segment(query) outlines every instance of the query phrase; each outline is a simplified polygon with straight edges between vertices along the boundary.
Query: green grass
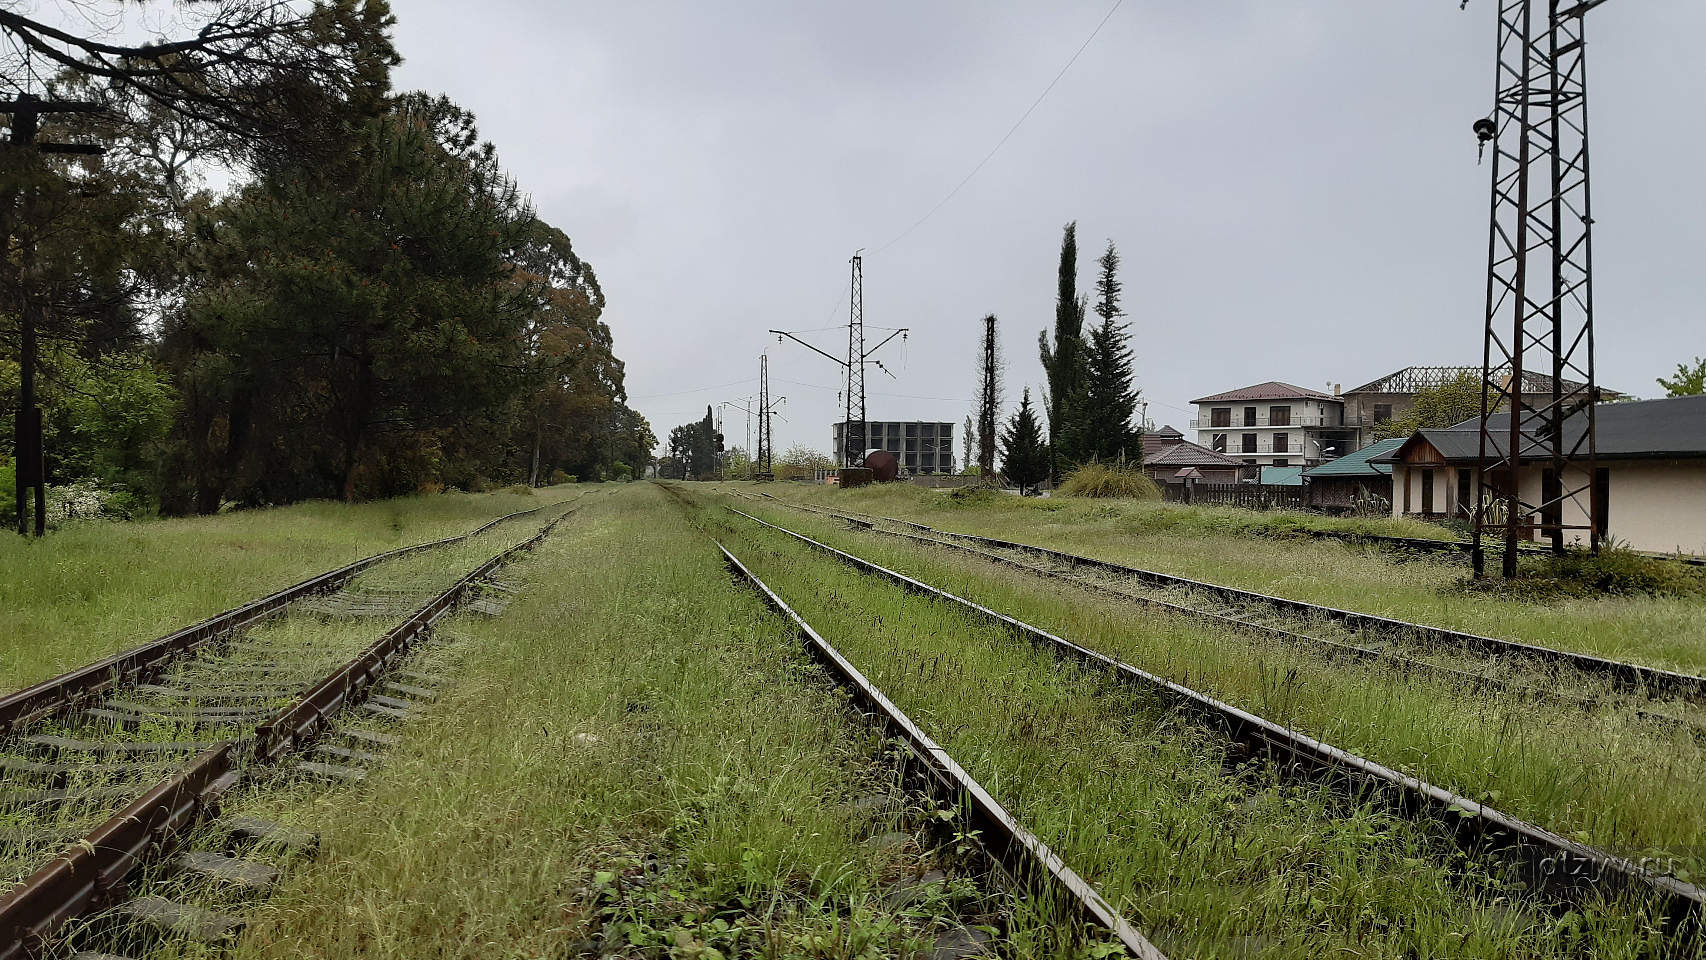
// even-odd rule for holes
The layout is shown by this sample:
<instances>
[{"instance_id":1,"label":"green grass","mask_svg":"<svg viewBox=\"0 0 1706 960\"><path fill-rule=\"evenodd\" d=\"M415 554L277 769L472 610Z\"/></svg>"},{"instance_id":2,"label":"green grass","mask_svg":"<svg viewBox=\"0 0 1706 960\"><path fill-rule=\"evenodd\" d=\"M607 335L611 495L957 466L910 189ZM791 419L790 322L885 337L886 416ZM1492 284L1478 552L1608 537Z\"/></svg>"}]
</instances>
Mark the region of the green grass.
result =
<instances>
[{"instance_id":1,"label":"green grass","mask_svg":"<svg viewBox=\"0 0 1706 960\"><path fill-rule=\"evenodd\" d=\"M712 514L707 520L738 544L732 548L1078 870L1082 872L1164 949L1192 957L1445 956L1455 957L1636 956L1653 945L1649 927L1624 905L1593 904L1560 919L1527 904L1499 873L1461 857L1434 832L1370 807L1354 805L1322 789L1281 785L1259 770L1228 771L1224 745L1143 695L1074 669L947 604L909 595L749 523ZM1002 583L980 592L999 608L1024 617L1018 586ZM1166 624L1146 622L1142 629L1158 647L1189 639ZM1080 598L1066 597L1063 607L1088 607Z\"/></svg>"},{"instance_id":2,"label":"green grass","mask_svg":"<svg viewBox=\"0 0 1706 960\"><path fill-rule=\"evenodd\" d=\"M527 589L500 618L458 617L411 667L453 676L430 709L391 729L405 739L359 789L304 786L254 795L242 807L319 830L325 841L317 861L293 865L279 891L256 908L235 957L568 957L602 930L635 945L624 956L929 957L934 914L948 908L985 909L984 895L963 880L908 911L883 905L888 885L935 862L921 847L873 847L867 838L930 811L869 812L846 802L895 791L893 770L873 760L878 746L801 652L798 638L751 593L733 585L711 546L652 485L635 486L585 506L535 552L503 574Z\"/></svg>"},{"instance_id":3,"label":"green grass","mask_svg":"<svg viewBox=\"0 0 1706 960\"><path fill-rule=\"evenodd\" d=\"M467 532L485 520L578 495L582 488L564 486L522 496L510 493L428 495L361 504L313 502L283 508L232 512L216 516L129 523L88 523L72 525L39 541L0 535L0 690L9 691L64 672L364 556L405 545Z\"/></svg>"},{"instance_id":4,"label":"green grass","mask_svg":"<svg viewBox=\"0 0 1706 960\"><path fill-rule=\"evenodd\" d=\"M1634 717L1628 709L1582 714L1543 709L1509 698L1461 693L1449 686L1391 674L1377 667L1333 665L1287 646L1148 611L1091 595L956 553L930 549L870 533L850 533L826 521L792 515L774 518L802 532L1074 640L1262 715L1578 839L1633 856L1652 855L1702 874L1697 852L1706 841L1706 754L1687 733L1663 731Z\"/></svg>"},{"instance_id":5,"label":"green grass","mask_svg":"<svg viewBox=\"0 0 1706 960\"><path fill-rule=\"evenodd\" d=\"M1068 497L1159 501L1162 495L1159 486L1137 468L1091 461L1065 477L1057 492L1059 496Z\"/></svg>"},{"instance_id":6,"label":"green grass","mask_svg":"<svg viewBox=\"0 0 1706 960\"><path fill-rule=\"evenodd\" d=\"M1031 500L991 493L960 498L898 484L847 492L772 483L761 490L793 501L909 519L949 530L1008 539L1280 596L1695 673L1706 673L1706 599L1631 595L1526 601L1521 598L1464 592L1467 564L1427 558L1405 559L1375 547L1273 536L1249 536L1253 525L1285 526L1288 515L1252 511L1110 501ZM1413 537L1424 524L1386 519L1338 519L1291 514L1300 522ZM755 485L726 484L723 489L751 492Z\"/></svg>"}]
</instances>

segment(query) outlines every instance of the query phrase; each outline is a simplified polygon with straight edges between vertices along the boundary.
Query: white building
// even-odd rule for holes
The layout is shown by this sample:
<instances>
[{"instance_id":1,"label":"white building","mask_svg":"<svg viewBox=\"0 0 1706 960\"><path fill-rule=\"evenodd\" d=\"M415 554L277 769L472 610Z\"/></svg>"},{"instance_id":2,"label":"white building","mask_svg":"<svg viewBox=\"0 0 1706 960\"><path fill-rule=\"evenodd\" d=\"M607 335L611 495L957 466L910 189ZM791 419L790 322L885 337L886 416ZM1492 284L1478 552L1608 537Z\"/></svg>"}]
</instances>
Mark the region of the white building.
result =
<instances>
[{"instance_id":1,"label":"white building","mask_svg":"<svg viewBox=\"0 0 1706 960\"><path fill-rule=\"evenodd\" d=\"M1348 453L1351 444L1340 436L1343 429L1343 403L1336 397L1283 382L1271 381L1196 399L1198 417L1190 422L1201 446L1240 460L1247 466L1312 466Z\"/></svg>"},{"instance_id":2,"label":"white building","mask_svg":"<svg viewBox=\"0 0 1706 960\"><path fill-rule=\"evenodd\" d=\"M1553 516L1564 523L1585 527L1589 497L1601 500L1602 531L1623 546L1645 551L1706 555L1706 395L1654 400L1597 404L1595 411L1597 473L1590 479L1583 470L1568 471L1561 489L1580 493L1560 504ZM1478 465L1480 433L1477 421L1467 421L1447 429L1420 429L1395 451L1375 460L1393 464L1393 515L1470 518L1481 492ZM1526 461L1518 477L1518 494L1527 503L1541 503L1549 463ZM1565 423L1565 444L1574 445L1584 426L1580 414ZM1525 533L1532 538L1538 525L1535 517L1525 518ZM1585 530L1570 530L1565 535L1574 541L1586 541Z\"/></svg>"}]
</instances>

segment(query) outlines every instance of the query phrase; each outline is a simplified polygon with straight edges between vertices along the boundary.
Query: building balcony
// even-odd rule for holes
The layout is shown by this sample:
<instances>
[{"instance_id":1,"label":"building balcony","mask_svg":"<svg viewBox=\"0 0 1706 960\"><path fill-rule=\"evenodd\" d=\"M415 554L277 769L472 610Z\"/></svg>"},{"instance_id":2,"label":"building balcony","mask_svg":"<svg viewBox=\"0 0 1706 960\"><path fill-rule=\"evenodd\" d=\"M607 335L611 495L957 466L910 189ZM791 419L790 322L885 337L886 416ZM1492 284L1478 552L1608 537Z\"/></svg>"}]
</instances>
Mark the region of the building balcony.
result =
<instances>
[{"instance_id":1,"label":"building balcony","mask_svg":"<svg viewBox=\"0 0 1706 960\"><path fill-rule=\"evenodd\" d=\"M1234 431L1242 429L1333 428L1345 425L1336 417L1306 416L1295 416L1277 419L1264 416L1253 418L1233 417L1231 422L1222 424L1213 423L1211 419L1190 419L1190 428L1198 430L1223 430Z\"/></svg>"}]
</instances>

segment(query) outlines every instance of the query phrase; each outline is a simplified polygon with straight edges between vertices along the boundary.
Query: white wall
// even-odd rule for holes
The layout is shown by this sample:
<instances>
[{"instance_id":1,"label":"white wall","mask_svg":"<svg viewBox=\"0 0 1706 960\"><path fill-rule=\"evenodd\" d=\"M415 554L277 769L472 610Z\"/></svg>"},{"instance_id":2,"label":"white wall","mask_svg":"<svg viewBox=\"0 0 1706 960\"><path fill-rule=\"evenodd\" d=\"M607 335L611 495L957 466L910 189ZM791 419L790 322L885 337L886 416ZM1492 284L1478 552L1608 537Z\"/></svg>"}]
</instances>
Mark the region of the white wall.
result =
<instances>
[{"instance_id":1,"label":"white wall","mask_svg":"<svg viewBox=\"0 0 1706 960\"><path fill-rule=\"evenodd\" d=\"M1609 472L1607 531L1619 544L1641 551L1706 555L1706 461L1698 460L1603 461ZM1410 487L1410 513L1421 513L1420 476L1424 467L1395 464L1394 475L1393 516L1404 515L1404 489ZM1455 508L1457 469L1472 469L1435 465L1435 510L1440 513ZM1566 501L1563 508L1564 523L1585 525L1590 493L1584 490L1576 499ZM1540 498L1541 469L1536 467L1523 470L1519 493L1531 504ZM1585 485L1585 470L1567 475L1567 490ZM1570 532L1571 537L1586 545L1586 530ZM1477 485L1472 484L1471 497L1478 495Z\"/></svg>"}]
</instances>

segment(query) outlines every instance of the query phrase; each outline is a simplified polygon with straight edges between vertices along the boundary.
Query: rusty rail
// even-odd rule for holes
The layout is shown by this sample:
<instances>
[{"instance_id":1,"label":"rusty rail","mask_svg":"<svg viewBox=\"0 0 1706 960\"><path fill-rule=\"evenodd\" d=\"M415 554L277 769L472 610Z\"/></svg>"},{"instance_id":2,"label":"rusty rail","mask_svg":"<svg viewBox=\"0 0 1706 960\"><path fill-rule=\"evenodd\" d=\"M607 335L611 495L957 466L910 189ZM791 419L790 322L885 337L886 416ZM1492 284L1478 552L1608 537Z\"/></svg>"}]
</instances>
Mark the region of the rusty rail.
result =
<instances>
[{"instance_id":1,"label":"rusty rail","mask_svg":"<svg viewBox=\"0 0 1706 960\"><path fill-rule=\"evenodd\" d=\"M1143 690L1155 694L1257 755L1273 759L1282 773L1294 777L1323 778L1377 787L1401 814L1412 817L1426 815L1450 827L1455 840L1465 847L1491 846L1513 855L1531 887L1572 902L1591 890L1654 897L1673 931L1685 930L1697 937L1706 907L1706 892L1697 886L1541 828L1476 801L1313 738L982 605L730 507L732 513L801 541L864 572L876 574L909 590L959 605L1058 655L1109 672Z\"/></svg>"},{"instance_id":2,"label":"rusty rail","mask_svg":"<svg viewBox=\"0 0 1706 960\"><path fill-rule=\"evenodd\" d=\"M108 905L125 895L124 879L141 860L169 851L187 828L213 814L220 797L239 779L233 763L241 742L229 739L208 750L57 857L0 900L0 960L39 956L44 946L65 922ZM423 607L354 660L327 677L296 702L260 726L253 741L252 760L263 763L276 761L320 732L335 713L365 691L435 623L456 606L467 590L519 552L536 546L576 508L570 507L543 527L537 535L494 556ZM469 534L391 552L383 557L467 539L510 517L537 512L542 507L494 520Z\"/></svg>"},{"instance_id":3,"label":"rusty rail","mask_svg":"<svg viewBox=\"0 0 1706 960\"><path fill-rule=\"evenodd\" d=\"M316 576L124 652L103 659L0 698L0 737L12 733L22 726L95 695L158 673L172 660L217 639L261 622L303 598L339 588L359 573L375 565L411 554L472 539L499 523L546 509L542 506L496 518L467 533L383 552Z\"/></svg>"},{"instance_id":4,"label":"rusty rail","mask_svg":"<svg viewBox=\"0 0 1706 960\"><path fill-rule=\"evenodd\" d=\"M76 844L60 854L0 901L0 960L40 956L47 941L68 920L105 907L125 897L125 878L144 857L172 846L188 827L209 815L237 778L232 768L233 743L224 743L202 754L186 768L156 786Z\"/></svg>"},{"instance_id":5,"label":"rusty rail","mask_svg":"<svg viewBox=\"0 0 1706 960\"><path fill-rule=\"evenodd\" d=\"M889 734L900 739L940 792L954 799L967 813L985 848L1016 880L1040 879L1067 898L1081 920L1114 936L1130 956L1146 960L1166 960L1165 956L1115 911L1099 893L1038 838L1027 829L877 687L770 588L719 542L726 564L760 594L767 604L790 620L807 642L808 649L827 669L833 679L850 691L860 706L878 716Z\"/></svg>"},{"instance_id":6,"label":"rusty rail","mask_svg":"<svg viewBox=\"0 0 1706 960\"><path fill-rule=\"evenodd\" d=\"M498 554L463 577L345 665L332 672L299 699L256 727L252 752L258 762L271 762L301 746L322 731L331 717L370 688L389 667L409 650L437 621L455 609L469 589L508 561L514 554L533 548L550 534L557 524L573 512L573 507L551 521L533 537Z\"/></svg>"}]
</instances>

